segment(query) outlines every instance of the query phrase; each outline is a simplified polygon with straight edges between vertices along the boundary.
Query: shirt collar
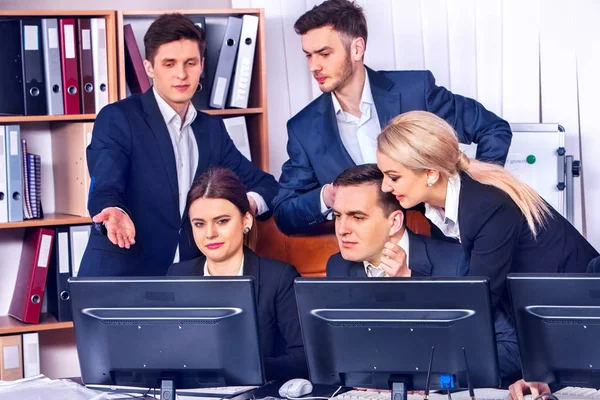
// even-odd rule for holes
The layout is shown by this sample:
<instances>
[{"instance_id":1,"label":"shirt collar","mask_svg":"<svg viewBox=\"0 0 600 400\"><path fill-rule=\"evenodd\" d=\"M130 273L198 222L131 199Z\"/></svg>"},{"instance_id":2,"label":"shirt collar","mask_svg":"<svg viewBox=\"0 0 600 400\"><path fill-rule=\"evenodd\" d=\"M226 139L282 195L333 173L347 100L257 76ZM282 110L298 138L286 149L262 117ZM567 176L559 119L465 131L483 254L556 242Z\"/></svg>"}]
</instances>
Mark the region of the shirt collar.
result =
<instances>
[{"instance_id":1,"label":"shirt collar","mask_svg":"<svg viewBox=\"0 0 600 400\"><path fill-rule=\"evenodd\" d=\"M411 265L409 263L409 237L406 227L404 231L404 232L398 244L405 252L407 257L406 259L407 263L407 265ZM365 272L367 272L367 267L373 264L371 264L367 261L363 261L364 269L365 267ZM372 267L379 268L379 266L378 266L374 266Z\"/></svg>"},{"instance_id":2,"label":"shirt collar","mask_svg":"<svg viewBox=\"0 0 600 400\"><path fill-rule=\"evenodd\" d=\"M448 181L445 205L445 216L446 220L450 220L456 224L458 221L458 216L459 196L461 184L459 175L455 174L450 177Z\"/></svg>"},{"instance_id":3,"label":"shirt collar","mask_svg":"<svg viewBox=\"0 0 600 400\"><path fill-rule=\"evenodd\" d=\"M153 92L158 105L160 111L166 124L168 125L175 119L179 120L179 116L175 110L160 96L153 86ZM197 111L190 101L185 117L185 120L183 126L184 128L192 123L195 119L197 115Z\"/></svg>"},{"instance_id":4,"label":"shirt collar","mask_svg":"<svg viewBox=\"0 0 600 400\"><path fill-rule=\"evenodd\" d=\"M362 92L360 104L361 112L365 113L364 106L366 105L370 106L374 104L373 96L372 95L368 73L365 72L365 80ZM332 93L332 99L336 116L339 112L343 112L342 108L335 94L336 93Z\"/></svg>"},{"instance_id":5,"label":"shirt collar","mask_svg":"<svg viewBox=\"0 0 600 400\"><path fill-rule=\"evenodd\" d=\"M244 261L244 257L243 255L240 269L237 275L237 276L241 276L243 275ZM210 275L207 264L207 260L206 259L204 266L204 276L213 276L211 275Z\"/></svg>"}]
</instances>

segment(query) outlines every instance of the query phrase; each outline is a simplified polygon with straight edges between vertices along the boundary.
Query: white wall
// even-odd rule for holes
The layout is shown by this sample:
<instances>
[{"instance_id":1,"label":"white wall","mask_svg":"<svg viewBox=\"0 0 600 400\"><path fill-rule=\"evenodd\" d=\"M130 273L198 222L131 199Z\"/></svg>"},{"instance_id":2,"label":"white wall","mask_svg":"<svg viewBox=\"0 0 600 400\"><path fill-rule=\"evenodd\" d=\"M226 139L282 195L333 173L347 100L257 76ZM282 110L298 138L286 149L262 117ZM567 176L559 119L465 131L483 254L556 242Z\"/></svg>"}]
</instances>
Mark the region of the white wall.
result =
<instances>
[{"instance_id":1,"label":"white wall","mask_svg":"<svg viewBox=\"0 0 600 400\"><path fill-rule=\"evenodd\" d=\"M600 225L592 222L600 220L600 210L592 206L600 201L600 164L593 156L594 149L600 148L600 136L596 134L595 114L600 107L600 81L595 77L600 68L600 26L595 19L600 13L600 2L590 0L355 0L365 11L370 29L365 60L373 69L429 69L435 74L438 83L457 93L477 99L489 109L513 123L559 122L566 130L565 144L569 155L582 160L583 176L575 183L575 226L585 233L594 246L600 249ZM232 0L233 7L264 7L267 21L267 53L270 165L271 172L278 178L282 163L287 160L286 144L287 140L285 122L320 93L309 73L301 49L300 40L292 28L297 17L322 0ZM581 201L582 183L585 182L585 202Z\"/></svg>"}]
</instances>

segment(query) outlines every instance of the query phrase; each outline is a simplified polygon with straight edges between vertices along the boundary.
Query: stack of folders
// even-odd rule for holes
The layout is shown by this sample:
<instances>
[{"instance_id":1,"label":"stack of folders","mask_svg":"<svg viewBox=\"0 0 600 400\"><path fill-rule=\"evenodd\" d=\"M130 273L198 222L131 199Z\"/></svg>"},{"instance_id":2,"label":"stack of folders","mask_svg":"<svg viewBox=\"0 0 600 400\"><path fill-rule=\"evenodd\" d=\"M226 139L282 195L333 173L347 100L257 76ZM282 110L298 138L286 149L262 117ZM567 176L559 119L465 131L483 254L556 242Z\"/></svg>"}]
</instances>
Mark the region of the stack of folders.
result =
<instances>
[{"instance_id":1,"label":"stack of folders","mask_svg":"<svg viewBox=\"0 0 600 400\"><path fill-rule=\"evenodd\" d=\"M9 310L9 315L25 323L39 323L43 307L59 321L72 321L68 279L72 276L76 277L88 242L91 229L91 225L87 225L59 226L53 229L42 227L26 228L19 264L16 283Z\"/></svg>"},{"instance_id":2,"label":"stack of folders","mask_svg":"<svg viewBox=\"0 0 600 400\"><path fill-rule=\"evenodd\" d=\"M0 37L4 38L0 51L0 60L18 60L18 62L0 62L0 115L40 115L91 114L98 113L100 109L108 103L108 71L106 41L106 20L102 18L38 18L34 17L20 18L0 18Z\"/></svg>"},{"instance_id":3,"label":"stack of folders","mask_svg":"<svg viewBox=\"0 0 600 400\"><path fill-rule=\"evenodd\" d=\"M43 212L41 202L41 159L39 155L28 153L25 139L21 139L20 125L12 125L4 126L0 125L0 223L7 222L18 222L26 219L43 218Z\"/></svg>"},{"instance_id":4,"label":"stack of folders","mask_svg":"<svg viewBox=\"0 0 600 400\"><path fill-rule=\"evenodd\" d=\"M38 332L6 336L0 336L0 381L12 381L24 378L30 378L40 374L39 341Z\"/></svg>"},{"instance_id":5,"label":"stack of folders","mask_svg":"<svg viewBox=\"0 0 600 400\"><path fill-rule=\"evenodd\" d=\"M205 55L204 71L201 76L200 85L197 92L192 100L194 105L198 109L206 109L211 108L222 109L226 107L237 108L247 108L248 104L255 52L259 18L253 15L244 15L240 17L206 17L193 15L189 18L198 26L205 38L207 45ZM151 87L144 69L142 57L130 24L125 24L124 29L124 37L126 61L126 80L132 94L143 93Z\"/></svg>"}]
</instances>

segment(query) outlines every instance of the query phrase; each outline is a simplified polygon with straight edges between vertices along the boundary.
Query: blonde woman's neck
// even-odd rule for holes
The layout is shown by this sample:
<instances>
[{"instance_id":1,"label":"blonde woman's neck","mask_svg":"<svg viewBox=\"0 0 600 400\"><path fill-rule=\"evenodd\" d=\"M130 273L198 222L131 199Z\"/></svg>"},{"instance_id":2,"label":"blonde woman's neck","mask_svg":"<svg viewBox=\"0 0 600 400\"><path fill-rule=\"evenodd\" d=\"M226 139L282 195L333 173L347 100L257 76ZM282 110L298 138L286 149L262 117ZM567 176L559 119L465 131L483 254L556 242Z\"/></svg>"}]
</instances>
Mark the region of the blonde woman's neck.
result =
<instances>
[{"instance_id":1,"label":"blonde woman's neck","mask_svg":"<svg viewBox=\"0 0 600 400\"><path fill-rule=\"evenodd\" d=\"M429 195L425 202L435 207L444 208L445 206L447 196L448 184L448 179L440 176L440 178L431 186L431 190L429 191Z\"/></svg>"}]
</instances>

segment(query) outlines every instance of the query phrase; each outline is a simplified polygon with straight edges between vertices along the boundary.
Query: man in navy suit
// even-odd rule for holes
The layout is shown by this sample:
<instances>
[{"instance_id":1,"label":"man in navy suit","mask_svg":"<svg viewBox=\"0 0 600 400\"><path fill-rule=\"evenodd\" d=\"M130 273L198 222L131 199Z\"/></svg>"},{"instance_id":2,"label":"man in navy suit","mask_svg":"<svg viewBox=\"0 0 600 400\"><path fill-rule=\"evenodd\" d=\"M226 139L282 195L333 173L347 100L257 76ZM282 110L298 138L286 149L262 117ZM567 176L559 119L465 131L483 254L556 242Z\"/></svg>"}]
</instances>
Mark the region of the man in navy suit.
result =
<instances>
[{"instance_id":1,"label":"man in navy suit","mask_svg":"<svg viewBox=\"0 0 600 400\"><path fill-rule=\"evenodd\" d=\"M333 207L336 234L341 252L331 256L327 264L327 278L338 278L452 276L463 276L468 274L468 264L460 244L438 240L412 233L404 225L404 211L393 194L381 191L383 175L374 163L350 167L337 177L334 182L338 189ZM510 384L520 377L520 360L515 329L510 317L505 312L497 310L494 317L500 374L506 384Z\"/></svg>"},{"instance_id":2,"label":"man in navy suit","mask_svg":"<svg viewBox=\"0 0 600 400\"><path fill-rule=\"evenodd\" d=\"M301 16L296 22L294 28L301 36L302 48L306 55L309 67L323 94L287 122L289 160L283 165L279 185L279 192L275 202L274 215L279 229L288 234L309 232L315 226L331 218L331 207L335 199L336 189L331 183L342 171L354 165L376 162L377 137L384 126L401 113L413 110L424 110L432 112L448 121L455 129L461 143L477 143L477 159L505 164L512 135L509 124L486 109L475 100L454 94L442 87L436 86L434 76L428 71L374 71L364 65L363 61L367 38L366 19L360 7L347 0L327 0Z\"/></svg>"},{"instance_id":3,"label":"man in navy suit","mask_svg":"<svg viewBox=\"0 0 600 400\"><path fill-rule=\"evenodd\" d=\"M270 207L277 190L277 183L272 176L256 168L236 149L220 118L196 111L190 101L198 86L204 62L203 54L205 42L202 32L186 17L180 14L164 14L151 24L144 38L145 52L144 68L148 76L153 79L153 88L140 95L135 95L104 107L96 118L91 143L86 151L91 179L88 208L95 224L79 269L79 276L164 276L172 263L197 257L199 252L191 236L191 226L185 215L186 197L194 178L211 167L220 166L233 170L249 190L248 196L254 212L264 218L270 215Z\"/></svg>"}]
</instances>

